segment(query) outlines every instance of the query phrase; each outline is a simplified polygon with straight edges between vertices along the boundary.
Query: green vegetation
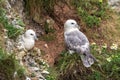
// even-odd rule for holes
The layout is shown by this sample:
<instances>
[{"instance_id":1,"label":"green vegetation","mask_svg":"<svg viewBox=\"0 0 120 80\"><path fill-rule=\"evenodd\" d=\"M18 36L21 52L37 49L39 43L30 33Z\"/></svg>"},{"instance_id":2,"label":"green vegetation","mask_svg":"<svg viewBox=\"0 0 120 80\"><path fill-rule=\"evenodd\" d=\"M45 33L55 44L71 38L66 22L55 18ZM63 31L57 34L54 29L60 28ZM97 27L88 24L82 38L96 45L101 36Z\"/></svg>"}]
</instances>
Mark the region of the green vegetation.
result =
<instances>
[{"instance_id":1,"label":"green vegetation","mask_svg":"<svg viewBox=\"0 0 120 80\"><path fill-rule=\"evenodd\" d=\"M49 24L50 23L45 22L44 28L45 34L46 35L41 36L41 39L48 42L51 41L53 41L56 37L55 33L55 29L50 27Z\"/></svg>"},{"instance_id":2,"label":"green vegetation","mask_svg":"<svg viewBox=\"0 0 120 80\"><path fill-rule=\"evenodd\" d=\"M72 55L65 51L64 50L61 54L61 58L59 60L58 64L56 66L56 71L58 71L58 73L59 73L57 78L59 79L57 80L119 80L120 78L119 74L120 70L120 66L119 68L120 62L119 64L120 58L120 49L115 45L117 44L114 44L111 46L110 47L105 44L103 46L99 46L95 44L93 45L91 45L91 53L96 57L97 61L94 65L91 65L93 66L89 68L85 68L82 63L80 59L80 56L77 54L72 54Z\"/></svg>"},{"instance_id":3,"label":"green vegetation","mask_svg":"<svg viewBox=\"0 0 120 80\"><path fill-rule=\"evenodd\" d=\"M11 39L15 38L20 34L22 33L20 32L24 31L22 29L18 29L14 27L11 23L9 23L8 19L6 17L6 11L2 8L0 8L0 13L1 11L0 16L0 23L2 23L5 28L5 30L6 28L8 32L7 33L9 38L13 38Z\"/></svg>"},{"instance_id":4,"label":"green vegetation","mask_svg":"<svg viewBox=\"0 0 120 80\"><path fill-rule=\"evenodd\" d=\"M20 66L15 68L17 68L17 79L25 79L25 69L19 65Z\"/></svg>"},{"instance_id":5,"label":"green vegetation","mask_svg":"<svg viewBox=\"0 0 120 80\"><path fill-rule=\"evenodd\" d=\"M18 19L17 21L17 25L19 25L23 27L25 27L25 25L21 19Z\"/></svg>"},{"instance_id":6,"label":"green vegetation","mask_svg":"<svg viewBox=\"0 0 120 80\"><path fill-rule=\"evenodd\" d=\"M120 62L119 64L120 58L120 50L117 45L118 44L112 44L112 46L107 46L105 43L102 47L96 46L98 45L93 45L92 48L92 52L96 57L99 61L99 66L101 70L99 71L100 75L104 75L102 77L105 79L111 80L109 79L113 80L116 79L114 80L119 80L120 78L119 74L120 68L119 69ZM99 54L96 54L97 53Z\"/></svg>"},{"instance_id":7,"label":"green vegetation","mask_svg":"<svg viewBox=\"0 0 120 80\"><path fill-rule=\"evenodd\" d=\"M14 73L17 72L18 78L16 79L22 79L24 76L24 71L22 67L20 66L18 62L15 58L14 54L10 54L9 52L9 54L5 52L1 47L0 50L0 79L5 80L14 80L15 76L14 78Z\"/></svg>"},{"instance_id":8,"label":"green vegetation","mask_svg":"<svg viewBox=\"0 0 120 80\"><path fill-rule=\"evenodd\" d=\"M72 0L73 7L74 5L77 9L78 12L78 16L79 14L80 16L83 21L84 23L85 21L85 23L88 27L92 27L99 26L102 20L103 20L108 16L107 11L107 1L103 0L78 0L76 1Z\"/></svg>"},{"instance_id":9,"label":"green vegetation","mask_svg":"<svg viewBox=\"0 0 120 80\"><path fill-rule=\"evenodd\" d=\"M45 15L47 15L54 19L55 19L54 11L54 9L55 11L54 6L59 4L56 4L59 2L60 4L64 4L68 6L73 6L75 7L77 12L78 12L78 14L83 22L84 22L86 26L91 27L98 27L102 21L106 19L107 17L108 19L109 14L108 16L108 12L110 12L108 6L107 0L73 0L67 1L51 0L34 0L28 1L30 0L25 0L25 5L26 5L25 7L34 20L37 22L42 21L40 20L45 17L43 15L47 16Z\"/></svg>"},{"instance_id":10,"label":"green vegetation","mask_svg":"<svg viewBox=\"0 0 120 80\"><path fill-rule=\"evenodd\" d=\"M17 37L23 30L21 29L17 29L15 26L14 28L14 24L13 26L9 21L6 16L6 12L4 8L3 9L4 0L0 0L0 22L8 32L7 33L9 38L13 38L12 39ZM23 26L24 24L20 21L18 19L18 25Z\"/></svg>"},{"instance_id":11,"label":"green vegetation","mask_svg":"<svg viewBox=\"0 0 120 80\"><path fill-rule=\"evenodd\" d=\"M56 73L58 72L54 70L56 69L51 68L49 68L48 72L49 70L50 74L46 76L46 80L57 80L58 73Z\"/></svg>"},{"instance_id":12,"label":"green vegetation","mask_svg":"<svg viewBox=\"0 0 120 80\"><path fill-rule=\"evenodd\" d=\"M55 40L56 36L55 31L55 29L50 27L49 23L45 22L44 27L45 35L42 35L40 38L40 39L48 42L51 41Z\"/></svg>"},{"instance_id":13,"label":"green vegetation","mask_svg":"<svg viewBox=\"0 0 120 80\"><path fill-rule=\"evenodd\" d=\"M41 14L41 13L45 13L45 14L52 14L54 10L54 5L56 0L25 0L25 4L27 5L25 6L30 15L33 15L33 10L30 9L33 9L32 7L34 6L34 7L36 7L36 8L34 8L34 10L36 14L36 11L37 11L37 13ZM37 7L39 7L38 9ZM32 5L34 5L32 6ZM32 4L31 3L32 3ZM32 11L32 12L31 12Z\"/></svg>"},{"instance_id":14,"label":"green vegetation","mask_svg":"<svg viewBox=\"0 0 120 80\"><path fill-rule=\"evenodd\" d=\"M112 46L108 46L106 44L100 45L93 44L91 45L91 52L96 57L97 61L95 64L92 65L92 67L89 68L86 68L83 65L81 61L79 54L69 54L67 51L62 51L58 60L58 62L56 62L55 66L53 67L54 69L50 68L49 71L51 73L45 77L47 80L119 80L120 79L120 50L116 44L114 44ZM90 33L89 30L87 30L87 28L95 28L95 27L99 27L102 22L103 21L107 19L109 15L108 14L107 0L22 0L25 1L25 6L29 14L30 14L30 17L38 23L43 21L43 25L46 34L45 35L41 36L41 39L47 42L55 40L57 34L55 34L55 30L49 26L49 23L46 22L44 23L45 20L46 18L45 16L49 16L57 22L57 19L54 19L57 15L54 15L55 14L54 7L57 7L55 5L58 5L60 8L64 8L63 11L66 10L68 6L68 7L73 5L76 9L81 20L85 24L84 26L87 26L86 31L85 33L89 34ZM19 65L19 62L15 59L15 55L11 53L11 54L6 53L2 48L0 48L0 79L2 79L2 80L14 80L14 73L17 72L17 75L15 76L17 79L16 80L24 80L25 77L25 69ZM14 25L11 24L7 18L6 16L6 11L2 8L1 3L5 0L0 0L0 25L3 25L6 30L9 31L7 32L9 38L15 39L23 31L22 29L18 29L14 27ZM92 42L95 39L97 41L97 37L100 40L100 38L99 37L102 37L102 35L107 36L108 39L110 39L110 38L108 38L110 34L114 34L115 31L112 28L109 28L110 30L108 30L109 24L108 27L105 27L105 30L102 30L102 31L96 30L96 33L94 33L94 30L93 33L91 33L91 35L93 38L90 38ZM24 24L21 19L17 19L17 25L19 25L23 27L26 25ZM38 62L39 63L39 65L45 65L44 63L36 59L36 62ZM60 15L60 17L64 17L65 16L67 19L69 16L68 17L63 14L62 16ZM105 41L107 42L107 39L101 39L103 42ZM31 73L31 76L33 76L34 77L35 75L34 73ZM46 52L42 51L42 54L44 54ZM117 30L120 30L119 27L117 27ZM32 56L37 56L34 54ZM115 27L114 24L111 24ZM109 33L106 33L107 32L107 29ZM59 1L60 3L58 4L58 1ZM45 19L44 20L42 20L45 17ZM100 33L100 34L96 34L96 33ZM102 43L98 43L98 44L102 44ZM115 34L116 35L118 36L118 34ZM64 4L64 5L61 5L61 4ZM62 20L65 20L65 19L62 19ZM93 29L90 29L90 30L93 30ZM90 35L87 36L90 37ZM112 36L112 39L114 36ZM109 45L110 45L110 42L109 42ZM103 33L105 32L106 34ZM99 32L97 32L97 31L99 31ZM68 2L71 1L71 2ZM72 14L69 14L72 15Z\"/></svg>"},{"instance_id":15,"label":"green vegetation","mask_svg":"<svg viewBox=\"0 0 120 80\"><path fill-rule=\"evenodd\" d=\"M56 36L55 38L55 34L54 34L48 33L50 34L46 34L42 36L41 37L40 39L48 42L51 41L55 40Z\"/></svg>"},{"instance_id":16,"label":"green vegetation","mask_svg":"<svg viewBox=\"0 0 120 80\"><path fill-rule=\"evenodd\" d=\"M99 46L94 43L91 46L91 53L96 57L97 61L94 65L91 65L93 66L89 68L85 68L82 63L80 59L80 58L79 54L72 54L72 55L67 52L68 51L63 51L60 55L60 57L57 63L54 68L54 71L55 69L57 73L55 74L52 73L56 73L52 71L51 70L51 74L54 74L52 75L50 75L47 80L55 80L53 79L58 80L119 80L120 78L119 74L120 70L119 65L120 65L119 60L120 62L120 48L119 50L117 44L113 44L112 46L108 46L105 44L104 44L101 46Z\"/></svg>"},{"instance_id":17,"label":"green vegetation","mask_svg":"<svg viewBox=\"0 0 120 80\"><path fill-rule=\"evenodd\" d=\"M45 31L46 34L50 33L54 33L55 31L55 29L54 29L49 26L50 24L46 22L45 23L44 27Z\"/></svg>"}]
</instances>

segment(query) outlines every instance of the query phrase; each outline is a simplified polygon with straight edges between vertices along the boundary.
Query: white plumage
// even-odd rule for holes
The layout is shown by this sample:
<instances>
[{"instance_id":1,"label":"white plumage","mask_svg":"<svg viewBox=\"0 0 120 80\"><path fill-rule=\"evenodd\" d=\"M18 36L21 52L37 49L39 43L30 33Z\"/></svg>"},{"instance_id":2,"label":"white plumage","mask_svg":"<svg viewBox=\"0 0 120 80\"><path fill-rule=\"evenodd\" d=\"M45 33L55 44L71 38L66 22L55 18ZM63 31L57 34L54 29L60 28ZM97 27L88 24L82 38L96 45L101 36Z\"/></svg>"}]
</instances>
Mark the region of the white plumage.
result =
<instances>
[{"instance_id":1,"label":"white plumage","mask_svg":"<svg viewBox=\"0 0 120 80\"><path fill-rule=\"evenodd\" d=\"M24 48L25 50L29 50L33 48L35 44L35 40L37 40L36 33L31 29L27 30L19 39L19 44L18 42L19 46L18 48L20 49Z\"/></svg>"},{"instance_id":2,"label":"white plumage","mask_svg":"<svg viewBox=\"0 0 120 80\"><path fill-rule=\"evenodd\" d=\"M80 54L80 56L84 66L87 67L89 67L94 63L95 59L92 55L93 54L90 54L89 42L86 36L80 31L79 32L79 27L76 21L71 19L70 19L66 21L64 25L64 33L65 43L68 49L70 54L74 53L75 52L79 54Z\"/></svg>"},{"instance_id":3,"label":"white plumage","mask_svg":"<svg viewBox=\"0 0 120 80\"><path fill-rule=\"evenodd\" d=\"M24 43L24 45L25 49L29 50L33 48L35 43L36 38L37 40L36 33L32 30L30 29L26 31L23 37Z\"/></svg>"}]
</instances>

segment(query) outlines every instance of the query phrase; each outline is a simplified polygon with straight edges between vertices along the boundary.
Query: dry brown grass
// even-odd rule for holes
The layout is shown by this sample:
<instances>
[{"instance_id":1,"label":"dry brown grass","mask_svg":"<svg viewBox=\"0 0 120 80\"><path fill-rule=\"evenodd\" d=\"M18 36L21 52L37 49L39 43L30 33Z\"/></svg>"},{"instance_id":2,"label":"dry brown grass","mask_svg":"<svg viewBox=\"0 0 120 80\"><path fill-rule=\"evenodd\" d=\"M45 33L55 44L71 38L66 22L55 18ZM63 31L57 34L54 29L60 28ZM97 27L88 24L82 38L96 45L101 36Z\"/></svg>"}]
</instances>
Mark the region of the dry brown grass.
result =
<instances>
[{"instance_id":1,"label":"dry brown grass","mask_svg":"<svg viewBox=\"0 0 120 80\"><path fill-rule=\"evenodd\" d=\"M100 27L92 29L85 28L86 32L85 30L85 33L88 37L91 43L92 42L97 42L95 43L102 45L100 44L107 43L109 45L113 43L115 43L120 44L120 35L119 37L120 31L120 26L119 22L120 24L120 19L118 18L120 18L118 14L114 13L110 13L110 17L105 21L103 21L100 25Z\"/></svg>"},{"instance_id":2,"label":"dry brown grass","mask_svg":"<svg viewBox=\"0 0 120 80\"><path fill-rule=\"evenodd\" d=\"M5 28L3 26L0 22L0 47L5 48L5 37L4 39L5 33L3 29Z\"/></svg>"}]
</instances>

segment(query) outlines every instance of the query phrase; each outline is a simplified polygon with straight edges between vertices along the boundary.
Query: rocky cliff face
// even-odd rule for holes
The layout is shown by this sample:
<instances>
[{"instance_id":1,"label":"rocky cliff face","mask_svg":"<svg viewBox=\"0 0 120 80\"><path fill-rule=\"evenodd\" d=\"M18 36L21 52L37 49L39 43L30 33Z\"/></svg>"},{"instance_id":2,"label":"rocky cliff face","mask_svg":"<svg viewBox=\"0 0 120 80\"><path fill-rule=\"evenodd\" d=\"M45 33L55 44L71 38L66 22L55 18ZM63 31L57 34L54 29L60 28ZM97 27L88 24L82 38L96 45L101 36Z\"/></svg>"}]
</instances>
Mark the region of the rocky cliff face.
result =
<instances>
[{"instance_id":1,"label":"rocky cliff face","mask_svg":"<svg viewBox=\"0 0 120 80\"><path fill-rule=\"evenodd\" d=\"M108 0L108 4L113 8L111 9L114 9L118 12L120 12L120 0Z\"/></svg>"},{"instance_id":2,"label":"rocky cliff face","mask_svg":"<svg viewBox=\"0 0 120 80\"><path fill-rule=\"evenodd\" d=\"M32 79L37 80L41 79L39 80L45 80L45 76L49 74L48 69L49 65L43 60L41 56L41 52L40 49L36 48L33 49L33 51L29 51L29 53L27 50L27 52L23 50L19 50L18 46L19 47L22 47L17 45L19 41L19 37L17 35L15 39L9 38L11 37L6 34L9 33L9 35L13 33L13 35L19 32L20 31L22 32L19 35L24 33L26 26L26 24L24 24L28 21L27 20L25 16L24 9L24 4L23 0L4 0L4 1L0 3L3 6L0 6L1 10L2 8L3 14L4 15L0 15L0 29L1 27L0 32L0 49L3 48L5 49L7 53L11 53L8 55L15 55L15 56L18 61L18 62L24 69L25 70L23 74L24 76L24 78L20 77L19 75L19 71L16 70L18 70L16 65L11 65L12 66L16 68L16 69L12 70L15 71L8 77L12 77L8 80L14 79L16 80L17 79L24 80L22 79L26 78L26 80L30 80ZM3 76L3 77L1 75L2 74L7 73L7 71L3 73L1 73L2 71L1 69L0 71L0 80L4 80L2 78L6 78L4 79L7 80L9 79L8 78ZM17 32L16 30L14 34L14 29L16 29L19 31ZM7 29L4 28L7 27ZM14 27L13 29L11 28ZM25 19L26 21L24 21ZM12 63L14 64L14 62ZM43 75L44 73L44 77ZM39 64L40 63L42 64Z\"/></svg>"},{"instance_id":3,"label":"rocky cliff face","mask_svg":"<svg viewBox=\"0 0 120 80\"><path fill-rule=\"evenodd\" d=\"M2 5L6 13L5 15L5 19L8 19L8 24L12 24L15 28L22 30L23 31L19 34L23 34L26 28L27 29L31 28L33 29L37 32L37 36L41 37L40 36L41 34L45 34L47 35L46 39L51 40L51 35L49 38L49 36L52 33L54 33L56 37L51 42L43 41L43 43L39 42L37 42L41 44L37 44L37 47L41 48L39 50L38 48L34 48L34 50L27 52L23 50L17 50L16 47L17 40L15 41L7 36L7 31L1 23L0 24L0 47L6 48L6 51L10 52L15 53L16 57L21 59L19 63L22 62L21 64L25 69L25 76L26 80L45 80L46 75L49 75L49 70L48 72L49 65L45 62L47 61L51 64L53 65L55 62L56 56L62 51L64 47L63 38L63 25L66 20L70 18L72 18L78 20L78 24L80 20L81 21L78 17L76 9L70 4L69 0L27 0L2 0L4 1ZM114 30L113 25L111 26L111 24L109 25L104 26L104 24L100 26L106 27L104 29L100 28L96 29L100 34L94 35L97 36L99 39L100 37L102 32L106 33L107 35L111 29ZM108 4L114 9L118 12L120 12L120 0L108 0ZM42 48L47 53L48 53L43 59L41 54L42 54L41 50L40 50ZM109 26L112 27L110 30L106 29L107 28L109 28L105 26ZM84 29L81 29L85 32L88 32ZM96 32L91 30L92 34L93 33ZM74 74L72 70L70 74ZM15 78L17 73L15 71ZM67 73L66 76L67 77L69 78L67 74L69 73L65 72ZM75 72L76 74L77 72L77 68ZM81 68L81 70L82 70L84 71L85 70ZM90 30L88 27L88 31ZM113 35L111 31L111 35ZM83 23L80 24L83 25ZM52 32L50 33L49 35L49 32ZM100 41L103 42L103 40ZM118 42L118 40L115 41ZM87 74L87 72L84 73ZM100 31L101 29L101 33Z\"/></svg>"},{"instance_id":4,"label":"rocky cliff face","mask_svg":"<svg viewBox=\"0 0 120 80\"><path fill-rule=\"evenodd\" d=\"M0 47L1 47L5 49L5 43L7 35L5 30L2 24L0 22Z\"/></svg>"}]
</instances>

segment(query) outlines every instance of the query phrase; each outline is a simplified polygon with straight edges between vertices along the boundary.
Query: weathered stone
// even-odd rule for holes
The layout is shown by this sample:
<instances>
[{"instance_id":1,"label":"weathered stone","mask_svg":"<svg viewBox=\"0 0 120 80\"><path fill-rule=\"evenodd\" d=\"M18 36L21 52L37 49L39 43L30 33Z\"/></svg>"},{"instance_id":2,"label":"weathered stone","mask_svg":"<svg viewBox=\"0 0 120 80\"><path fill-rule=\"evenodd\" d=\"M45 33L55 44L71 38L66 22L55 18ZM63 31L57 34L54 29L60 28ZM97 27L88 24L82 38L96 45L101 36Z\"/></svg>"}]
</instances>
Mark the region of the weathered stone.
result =
<instances>
[{"instance_id":1,"label":"weathered stone","mask_svg":"<svg viewBox=\"0 0 120 80\"><path fill-rule=\"evenodd\" d=\"M117 12L120 12L120 0L108 0L108 3L112 8L113 9Z\"/></svg>"},{"instance_id":2,"label":"weathered stone","mask_svg":"<svg viewBox=\"0 0 120 80\"><path fill-rule=\"evenodd\" d=\"M29 51L25 50L24 46L23 46L20 38L22 35L19 36L16 40L15 42L14 40L7 38L9 37L5 34L4 36L2 32L2 31L6 33L8 31L5 31L3 27L2 29L1 27L1 23L0 26L1 30L0 31L1 36L0 34L0 41L5 42L6 42L6 51L8 51L10 53L14 53L20 64L25 68L25 72L26 80L32 80L31 74L33 74L31 73L35 74L34 78L37 80L45 80L45 76L43 75L47 75L49 72L47 70L48 67L45 65L49 65L42 59L41 54L41 53L40 49L36 48L36 47ZM18 24L20 24L19 20L21 20L22 21L24 17L23 12L23 0L5 0L5 4L3 5L6 7L4 7L6 11L7 12L6 17L7 18L9 23L11 24L16 28L21 29L22 27ZM54 21L53 23L51 19L50 22L48 19L48 23L49 23L51 28L53 27ZM38 22L40 17L38 18L36 18L40 15L36 15L35 20L37 21L38 19ZM38 63L40 62L43 64ZM40 19L41 21L43 20L41 19ZM16 75L16 74L17 73L13 74ZM1 46L1 42L0 44Z\"/></svg>"}]
</instances>

